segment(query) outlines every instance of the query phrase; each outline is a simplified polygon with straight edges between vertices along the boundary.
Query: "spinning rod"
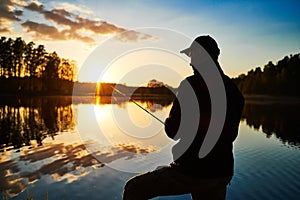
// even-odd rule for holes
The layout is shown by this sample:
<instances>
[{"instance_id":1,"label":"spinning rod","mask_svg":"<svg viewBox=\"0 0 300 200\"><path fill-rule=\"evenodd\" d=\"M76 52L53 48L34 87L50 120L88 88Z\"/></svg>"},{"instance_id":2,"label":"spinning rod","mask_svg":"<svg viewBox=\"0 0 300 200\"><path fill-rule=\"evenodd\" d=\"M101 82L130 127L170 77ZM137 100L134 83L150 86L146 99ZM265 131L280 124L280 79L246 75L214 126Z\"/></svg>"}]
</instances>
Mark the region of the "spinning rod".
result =
<instances>
[{"instance_id":1,"label":"spinning rod","mask_svg":"<svg viewBox=\"0 0 300 200\"><path fill-rule=\"evenodd\" d=\"M135 101L133 99L129 98L129 101L133 102L133 103L144 111L149 114L154 118L160 122L161 124L165 125L163 121L153 114L139 104ZM125 95L127 94L122 93L120 90L119 90L113 87L112 87L114 91L115 91L119 94L120 94L125 97L129 97Z\"/></svg>"}]
</instances>

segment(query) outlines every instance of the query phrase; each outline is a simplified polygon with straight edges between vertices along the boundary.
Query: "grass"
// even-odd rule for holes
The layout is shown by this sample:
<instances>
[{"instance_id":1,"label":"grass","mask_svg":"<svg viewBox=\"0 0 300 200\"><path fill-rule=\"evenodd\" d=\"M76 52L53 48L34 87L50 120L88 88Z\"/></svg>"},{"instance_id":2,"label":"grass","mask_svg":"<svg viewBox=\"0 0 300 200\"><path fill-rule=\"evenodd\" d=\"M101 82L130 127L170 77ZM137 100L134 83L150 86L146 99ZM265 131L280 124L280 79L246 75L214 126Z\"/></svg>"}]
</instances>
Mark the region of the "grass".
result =
<instances>
[{"instance_id":1,"label":"grass","mask_svg":"<svg viewBox=\"0 0 300 200\"><path fill-rule=\"evenodd\" d=\"M8 191L1 191L2 195L2 200L9 200L10 198L8 193L6 192ZM28 188L26 192L26 196L25 200L34 200L34 198L30 193L29 189ZM48 200L49 198L48 190L47 189L45 196L45 200ZM68 199L67 195L66 197L66 200Z\"/></svg>"}]
</instances>

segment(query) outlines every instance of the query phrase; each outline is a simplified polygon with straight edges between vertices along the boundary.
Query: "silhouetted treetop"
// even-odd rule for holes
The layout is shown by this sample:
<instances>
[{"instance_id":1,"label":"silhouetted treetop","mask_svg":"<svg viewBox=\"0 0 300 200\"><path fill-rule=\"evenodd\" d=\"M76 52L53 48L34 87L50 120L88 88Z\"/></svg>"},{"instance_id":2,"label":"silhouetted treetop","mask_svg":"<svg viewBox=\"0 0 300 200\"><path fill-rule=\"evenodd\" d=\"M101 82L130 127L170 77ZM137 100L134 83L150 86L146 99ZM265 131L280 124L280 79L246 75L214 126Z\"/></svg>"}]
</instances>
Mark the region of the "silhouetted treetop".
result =
<instances>
[{"instance_id":1,"label":"silhouetted treetop","mask_svg":"<svg viewBox=\"0 0 300 200\"><path fill-rule=\"evenodd\" d=\"M36 46L34 42L27 43L20 37L16 38L15 40L11 38L1 37L0 42L0 79L2 86L0 87L0 91L7 93L47 93L55 90L59 93L67 90L71 92L73 80L76 80L77 68L75 62L64 58L60 58L56 52L48 53L45 49L44 45L40 45ZM59 87L55 87L59 85L66 88L59 89Z\"/></svg>"},{"instance_id":2,"label":"silhouetted treetop","mask_svg":"<svg viewBox=\"0 0 300 200\"><path fill-rule=\"evenodd\" d=\"M259 67L253 70L248 71L247 75L242 73L239 77L233 79L243 94L260 94L275 95L296 96L300 96L300 92L299 88L300 82L300 54L296 54L294 55L286 56L281 60L274 64L270 61L269 63L264 66L263 70Z\"/></svg>"},{"instance_id":3,"label":"silhouetted treetop","mask_svg":"<svg viewBox=\"0 0 300 200\"><path fill-rule=\"evenodd\" d=\"M76 79L76 67L75 62L70 60L59 57L56 52L48 53L45 49L44 45L39 45L35 48L35 43L33 42L26 43L20 36L14 40L11 38L1 37L0 42L0 77L10 78L15 77L22 77L55 78L63 80L67 80L72 81Z\"/></svg>"}]
</instances>

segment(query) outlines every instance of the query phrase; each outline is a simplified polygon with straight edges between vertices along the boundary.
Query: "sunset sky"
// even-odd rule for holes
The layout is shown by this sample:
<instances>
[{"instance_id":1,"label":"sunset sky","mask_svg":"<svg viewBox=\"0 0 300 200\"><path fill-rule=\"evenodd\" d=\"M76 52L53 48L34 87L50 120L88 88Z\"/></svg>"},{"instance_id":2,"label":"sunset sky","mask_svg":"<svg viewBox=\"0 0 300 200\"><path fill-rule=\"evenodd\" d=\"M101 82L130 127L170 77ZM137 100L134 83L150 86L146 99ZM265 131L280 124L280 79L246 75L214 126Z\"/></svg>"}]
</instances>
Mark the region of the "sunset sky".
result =
<instances>
[{"instance_id":1,"label":"sunset sky","mask_svg":"<svg viewBox=\"0 0 300 200\"><path fill-rule=\"evenodd\" d=\"M161 35L146 30L153 28L167 30L175 35L183 35L191 40L178 41L174 39L173 43L169 41L170 47L164 50L178 53L182 49L189 45L192 40L199 35L206 34L210 35L216 39L221 49L220 62L226 74L232 77L236 76L258 66L262 67L269 61L277 62L285 56L300 52L300 14L299 10L300 4L299 0L268 1L264 0L256 1L225 1L218 0L210 1L179 1L173 0L161 1L157 0L133 1L69 0L60 1L32 0L25 1L17 0L0 0L0 30L1 36L12 37L22 37L26 42L33 41L37 44L44 44L47 52L56 51L60 57L76 60L79 67L91 62L86 60L100 46L107 40L113 40L115 46L142 43L146 44L162 42ZM108 48L106 52L93 61L94 67L103 68L108 66L95 66L102 64L101 59L105 59L106 53L114 50ZM95 81L96 77L83 73L78 77L79 81ZM116 70L110 73L119 73L118 78L112 74L106 81L120 81L122 71ZM171 77L154 77L175 86L178 82L172 82ZM178 80L187 73L177 70L174 74L179 73ZM145 71L149 70L151 63L146 63L142 67ZM180 55L175 55L176 59L171 59L181 64ZM121 80L129 84L135 84L126 79ZM166 66L166 64L157 63L156 68L161 65ZM142 74L141 68L135 70ZM136 84L143 84L140 79ZM106 59L113 59L112 55ZM149 77L141 77L142 80ZM138 64L142 63L144 58Z\"/></svg>"}]
</instances>

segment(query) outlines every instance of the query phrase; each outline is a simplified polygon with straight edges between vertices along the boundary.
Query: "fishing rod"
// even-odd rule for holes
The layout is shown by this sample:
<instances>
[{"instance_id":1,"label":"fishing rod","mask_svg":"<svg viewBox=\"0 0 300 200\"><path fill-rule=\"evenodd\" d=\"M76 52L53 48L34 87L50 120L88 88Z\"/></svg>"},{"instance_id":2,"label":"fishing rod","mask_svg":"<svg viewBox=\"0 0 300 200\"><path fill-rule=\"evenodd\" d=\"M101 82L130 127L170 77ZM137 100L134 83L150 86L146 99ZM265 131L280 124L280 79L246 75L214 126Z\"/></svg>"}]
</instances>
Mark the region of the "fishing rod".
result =
<instances>
[{"instance_id":1,"label":"fishing rod","mask_svg":"<svg viewBox=\"0 0 300 200\"><path fill-rule=\"evenodd\" d=\"M157 120L164 125L165 125L163 121L153 114L139 104L135 101L133 99L129 98L129 102L130 101L140 108L144 111L151 115L153 117ZM115 92L116 91L119 95L120 94L125 97L127 97L126 94L123 93L119 90L114 87L111 86Z\"/></svg>"}]
</instances>

